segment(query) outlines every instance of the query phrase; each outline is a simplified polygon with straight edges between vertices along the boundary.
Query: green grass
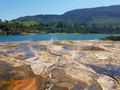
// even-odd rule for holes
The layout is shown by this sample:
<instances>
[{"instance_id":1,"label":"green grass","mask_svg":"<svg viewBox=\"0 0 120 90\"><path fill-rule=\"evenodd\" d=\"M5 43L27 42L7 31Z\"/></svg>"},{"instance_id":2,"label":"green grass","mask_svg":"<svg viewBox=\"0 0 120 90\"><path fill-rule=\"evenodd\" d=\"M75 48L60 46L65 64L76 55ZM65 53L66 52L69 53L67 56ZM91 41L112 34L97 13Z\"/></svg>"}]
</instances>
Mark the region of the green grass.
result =
<instances>
[{"instance_id":1,"label":"green grass","mask_svg":"<svg viewBox=\"0 0 120 90\"><path fill-rule=\"evenodd\" d=\"M23 25L27 26L39 24L35 21L24 21L20 23L24 24Z\"/></svg>"}]
</instances>

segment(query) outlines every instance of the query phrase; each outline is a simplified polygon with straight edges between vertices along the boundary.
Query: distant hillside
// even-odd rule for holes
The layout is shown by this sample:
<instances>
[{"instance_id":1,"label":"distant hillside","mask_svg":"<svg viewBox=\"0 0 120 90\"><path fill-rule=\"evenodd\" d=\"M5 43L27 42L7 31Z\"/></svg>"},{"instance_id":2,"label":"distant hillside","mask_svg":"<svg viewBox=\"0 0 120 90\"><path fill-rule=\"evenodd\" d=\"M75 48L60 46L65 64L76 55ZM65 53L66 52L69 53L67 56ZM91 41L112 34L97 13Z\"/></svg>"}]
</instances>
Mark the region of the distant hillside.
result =
<instances>
[{"instance_id":1,"label":"distant hillside","mask_svg":"<svg viewBox=\"0 0 120 90\"><path fill-rule=\"evenodd\" d=\"M77 23L80 24L86 24L90 23L91 25L91 23L104 24L119 24L120 22L120 5L115 5L117 6L112 6L102 7L94 8L78 9L69 11L61 15L41 15L29 16L21 17L15 20L18 21L32 21L41 22L39 21L43 22L58 21L62 21L69 22L73 24Z\"/></svg>"},{"instance_id":2,"label":"distant hillside","mask_svg":"<svg viewBox=\"0 0 120 90\"><path fill-rule=\"evenodd\" d=\"M100 7L94 8L78 9L69 11L61 15L42 15L28 16L22 17L9 21L0 21L0 34L5 35L11 34L15 34L38 33L42 33L40 34L47 33L91 33L108 34L120 34L120 5L115 5L113 6Z\"/></svg>"}]
</instances>

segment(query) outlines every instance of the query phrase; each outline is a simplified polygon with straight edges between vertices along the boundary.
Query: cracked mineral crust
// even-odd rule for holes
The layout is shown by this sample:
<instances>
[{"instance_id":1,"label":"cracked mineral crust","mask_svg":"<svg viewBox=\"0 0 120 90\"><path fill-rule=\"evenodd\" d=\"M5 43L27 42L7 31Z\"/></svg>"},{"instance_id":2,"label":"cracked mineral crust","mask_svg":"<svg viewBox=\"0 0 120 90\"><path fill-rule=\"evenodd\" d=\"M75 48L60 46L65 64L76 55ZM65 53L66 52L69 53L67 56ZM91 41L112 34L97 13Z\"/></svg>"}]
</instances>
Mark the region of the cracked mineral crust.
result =
<instances>
[{"instance_id":1,"label":"cracked mineral crust","mask_svg":"<svg viewBox=\"0 0 120 90\"><path fill-rule=\"evenodd\" d=\"M0 44L0 90L120 90L120 42L95 40L92 40L88 41L88 40L84 41L80 40L82 41L51 41L53 42L45 41L34 42L14 43L14 42L10 44L4 43L6 44Z\"/></svg>"}]
</instances>

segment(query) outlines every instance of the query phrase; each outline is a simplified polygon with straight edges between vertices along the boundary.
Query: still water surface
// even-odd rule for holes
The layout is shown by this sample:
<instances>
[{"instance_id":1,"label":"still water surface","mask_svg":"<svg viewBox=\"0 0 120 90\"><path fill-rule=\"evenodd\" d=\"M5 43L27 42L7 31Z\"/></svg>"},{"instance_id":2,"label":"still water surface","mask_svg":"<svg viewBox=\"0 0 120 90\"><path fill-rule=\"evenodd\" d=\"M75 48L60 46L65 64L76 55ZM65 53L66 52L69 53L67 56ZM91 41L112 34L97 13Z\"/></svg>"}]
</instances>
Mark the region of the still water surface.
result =
<instances>
[{"instance_id":1,"label":"still water surface","mask_svg":"<svg viewBox=\"0 0 120 90\"><path fill-rule=\"evenodd\" d=\"M115 36L120 36L120 34L34 34L30 35L12 35L4 36L0 36L0 42L13 42L18 41L16 42L21 41L35 41L48 40L52 40L50 39L57 40L94 40L104 38L108 36L112 36L110 35Z\"/></svg>"}]
</instances>

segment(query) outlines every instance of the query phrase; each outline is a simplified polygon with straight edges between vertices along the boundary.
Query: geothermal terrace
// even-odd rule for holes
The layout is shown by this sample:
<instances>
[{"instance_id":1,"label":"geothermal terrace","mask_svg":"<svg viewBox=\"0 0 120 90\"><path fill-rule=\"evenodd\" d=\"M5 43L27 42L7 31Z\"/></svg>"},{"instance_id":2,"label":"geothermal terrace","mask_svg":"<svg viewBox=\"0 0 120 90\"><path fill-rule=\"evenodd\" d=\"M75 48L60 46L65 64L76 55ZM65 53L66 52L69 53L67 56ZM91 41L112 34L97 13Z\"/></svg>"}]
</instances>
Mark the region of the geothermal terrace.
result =
<instances>
[{"instance_id":1,"label":"geothermal terrace","mask_svg":"<svg viewBox=\"0 0 120 90\"><path fill-rule=\"evenodd\" d=\"M119 41L113 42L115 41L89 40L84 41L80 40L82 41L44 41L28 42L0 43L0 90L120 90L120 43Z\"/></svg>"}]
</instances>

